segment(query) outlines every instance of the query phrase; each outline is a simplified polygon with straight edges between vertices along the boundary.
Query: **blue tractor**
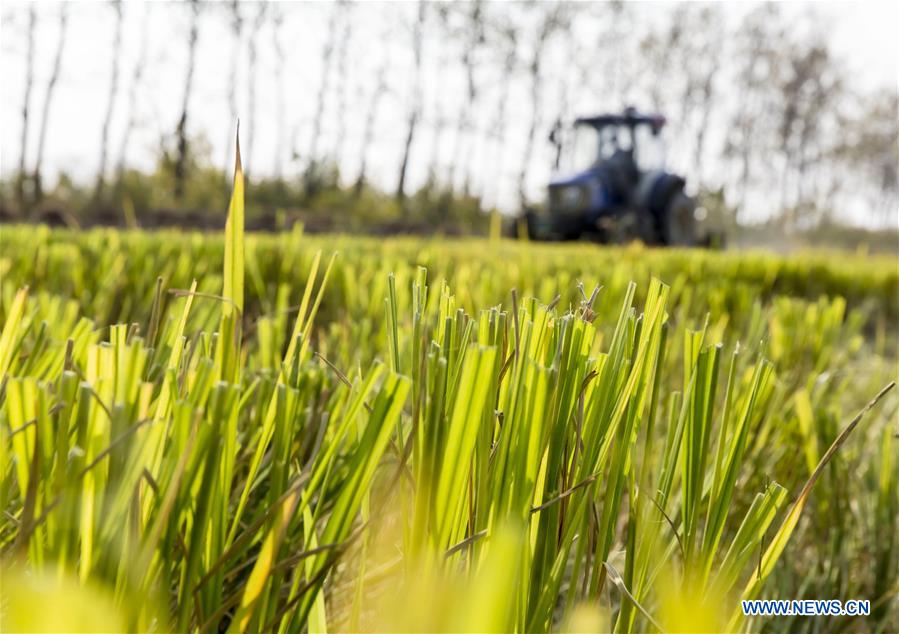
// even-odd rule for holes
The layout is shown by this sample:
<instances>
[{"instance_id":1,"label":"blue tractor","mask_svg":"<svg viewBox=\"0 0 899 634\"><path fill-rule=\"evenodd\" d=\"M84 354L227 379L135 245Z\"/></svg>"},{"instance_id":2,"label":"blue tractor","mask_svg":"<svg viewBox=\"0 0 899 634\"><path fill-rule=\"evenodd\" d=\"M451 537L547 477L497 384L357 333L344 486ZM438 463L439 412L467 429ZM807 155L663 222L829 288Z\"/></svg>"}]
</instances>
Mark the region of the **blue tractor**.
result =
<instances>
[{"instance_id":1,"label":"blue tractor","mask_svg":"<svg viewBox=\"0 0 899 634\"><path fill-rule=\"evenodd\" d=\"M525 215L529 238L535 240L574 240L584 237L603 242L624 242L637 239L655 245L690 246L698 243L695 201L685 191L685 178L665 171L661 134L666 119L658 114L641 114L629 107L622 113L579 118L567 130L558 123L549 137L555 151L555 171L548 188L548 200L543 208L528 210Z\"/></svg>"}]
</instances>

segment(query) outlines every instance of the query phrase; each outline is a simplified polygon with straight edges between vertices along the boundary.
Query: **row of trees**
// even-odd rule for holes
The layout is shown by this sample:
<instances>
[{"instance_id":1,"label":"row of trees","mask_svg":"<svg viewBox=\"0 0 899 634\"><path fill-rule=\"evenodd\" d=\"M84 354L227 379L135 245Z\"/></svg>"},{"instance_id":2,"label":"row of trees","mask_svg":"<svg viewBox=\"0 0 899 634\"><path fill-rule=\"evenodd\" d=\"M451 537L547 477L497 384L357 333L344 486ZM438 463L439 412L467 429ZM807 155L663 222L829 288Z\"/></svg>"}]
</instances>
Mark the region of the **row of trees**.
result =
<instances>
[{"instance_id":1,"label":"row of trees","mask_svg":"<svg viewBox=\"0 0 899 634\"><path fill-rule=\"evenodd\" d=\"M183 204L202 161L203 109L220 106L196 101L199 50L208 23L225 24L231 41L215 45L228 70L221 74L229 119L243 118L245 162L256 181L300 183L298 204L309 204L325 191L339 186L357 198L369 184L391 194L401 212L415 213L407 202L414 173L419 187L510 209L527 203L545 181L550 163L544 138L555 121L632 104L661 111L669 118L669 158L673 168L685 172L696 190L725 192L724 200L749 220L781 215L789 226L817 223L850 208L869 210L888 220L899 202L896 87L862 95L828 45L812 15L787 21L776 3L761 4L736 19L717 5L683 3L650 18L648 8L622 3L430 3L377 5L378 25L369 24L373 8L342 1L327 6L258 2L207 3L193 1L138 9L115 0L108 6L111 35L106 102L98 142L99 161L91 198L94 205L114 200L122 185L131 152L154 35L142 20L139 51L130 68L123 67L124 13L135 10L169 11L178 27L164 45L183 49L183 62L165 72L168 84L181 86L179 113L169 129L159 130L160 163L170 170L172 205ZM44 160L57 86L65 68L70 13L80 5L60 4L53 60L35 121L35 33L39 16L33 2L18 10L25 46L18 60L25 66L18 167L12 201L21 211L39 206L46 195ZM318 67L317 83L299 87L310 109L295 117L287 104L297 79L288 74L298 49L294 44L310 12L327 11L316 60L304 50L303 65ZM256 171L260 124L276 126L269 173ZM224 177L234 148L230 130L214 163ZM115 147L112 123L121 107L126 120ZM262 93L258 81L269 72L274 94ZM264 69L258 60L264 46L270 63ZM395 160L392 173L382 167ZM383 168L374 178L372 165Z\"/></svg>"}]
</instances>

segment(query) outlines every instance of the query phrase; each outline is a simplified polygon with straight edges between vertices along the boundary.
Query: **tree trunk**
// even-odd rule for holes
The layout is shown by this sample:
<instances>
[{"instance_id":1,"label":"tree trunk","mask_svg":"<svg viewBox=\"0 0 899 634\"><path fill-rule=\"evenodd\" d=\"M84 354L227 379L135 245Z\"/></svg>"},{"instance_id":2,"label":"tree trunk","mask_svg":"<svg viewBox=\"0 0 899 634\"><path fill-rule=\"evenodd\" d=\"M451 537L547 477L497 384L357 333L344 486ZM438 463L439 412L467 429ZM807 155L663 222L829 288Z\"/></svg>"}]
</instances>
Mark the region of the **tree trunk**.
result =
<instances>
[{"instance_id":1,"label":"tree trunk","mask_svg":"<svg viewBox=\"0 0 899 634\"><path fill-rule=\"evenodd\" d=\"M418 0L418 15L413 30L414 79L412 99L407 124L407 132L404 143L395 198L403 205L405 214L406 183L407 173L411 149L420 115L422 96L421 76L422 64L422 36L425 14L425 5L424 0Z\"/></svg>"},{"instance_id":2,"label":"tree trunk","mask_svg":"<svg viewBox=\"0 0 899 634\"><path fill-rule=\"evenodd\" d=\"M469 196L471 167L470 163L473 126L473 113L479 92L475 77L475 57L478 47L483 43L482 8L481 0L475 0L467 5L471 8L466 25L468 29L465 46L462 57L462 63L466 73L466 100L460 113L457 128L448 186L455 190L456 171L461 168L463 172L462 192L464 196Z\"/></svg>"},{"instance_id":3,"label":"tree trunk","mask_svg":"<svg viewBox=\"0 0 899 634\"><path fill-rule=\"evenodd\" d=\"M283 139L286 133L285 116L285 98L283 86L283 68L285 64L284 50L280 35L283 22L283 16L280 6L276 4L273 9L275 13L272 21L273 34L272 43L275 55L274 78L277 92L276 113L276 121L277 129L275 137L274 158L274 174L278 181L283 180L283 164L284 152Z\"/></svg>"},{"instance_id":4,"label":"tree trunk","mask_svg":"<svg viewBox=\"0 0 899 634\"><path fill-rule=\"evenodd\" d=\"M143 76L144 69L147 62L149 17L146 12L148 9L146 5L142 28L138 57L134 64L128 98L128 109L129 117L122 137L116 171L117 187L121 188L127 163L127 156L132 134L137 124L138 100L138 92Z\"/></svg>"},{"instance_id":5,"label":"tree trunk","mask_svg":"<svg viewBox=\"0 0 899 634\"><path fill-rule=\"evenodd\" d=\"M706 76L702 89L702 103L701 112L694 150L694 170L695 178L698 184L704 183L703 174L703 161L707 130L709 126L711 111L713 107L714 97L713 83L717 68L717 62L713 69Z\"/></svg>"},{"instance_id":6,"label":"tree trunk","mask_svg":"<svg viewBox=\"0 0 899 634\"><path fill-rule=\"evenodd\" d=\"M400 166L398 183L395 198L401 203L405 201L406 195L405 189L408 165L412 145L418 121L418 112L414 110L410 114L408 122L407 133L404 143L402 158Z\"/></svg>"},{"instance_id":7,"label":"tree trunk","mask_svg":"<svg viewBox=\"0 0 899 634\"><path fill-rule=\"evenodd\" d=\"M234 160L234 136L231 126L235 126L239 117L237 98L237 89L243 26L243 19L240 8L242 4L237 0L233 0L229 3L231 32L233 40L231 52L230 69L227 87L227 95L230 119L226 137L225 152L223 163L223 177L226 184L230 182L230 173Z\"/></svg>"},{"instance_id":8,"label":"tree trunk","mask_svg":"<svg viewBox=\"0 0 899 634\"><path fill-rule=\"evenodd\" d=\"M374 138L374 130L380 103L387 91L386 77L388 68L386 57L377 74L377 82L371 97L367 111L362 143L360 150L360 164L356 181L354 187L354 197L359 198L366 182L367 162L369 151Z\"/></svg>"},{"instance_id":9,"label":"tree trunk","mask_svg":"<svg viewBox=\"0 0 899 634\"><path fill-rule=\"evenodd\" d=\"M265 21L267 4L261 1L257 6L257 12L249 39L248 64L248 114L249 115L246 160L244 171L245 180L249 181L250 171L253 167L257 112L256 101L257 89L258 35Z\"/></svg>"},{"instance_id":10,"label":"tree trunk","mask_svg":"<svg viewBox=\"0 0 899 634\"><path fill-rule=\"evenodd\" d=\"M531 98L532 110L521 167L518 180L518 193L520 205L523 209L527 202L526 183L533 153L537 128L541 114L540 101L540 58L541 52L538 48L534 53L530 68L531 82Z\"/></svg>"},{"instance_id":11,"label":"tree trunk","mask_svg":"<svg viewBox=\"0 0 899 634\"><path fill-rule=\"evenodd\" d=\"M198 36L200 6L198 0L190 0L191 19L189 28L188 43L188 56L181 112L176 129L176 156L174 168L174 198L180 203L184 197L188 166L188 142L187 129L190 98L192 94Z\"/></svg>"},{"instance_id":12,"label":"tree trunk","mask_svg":"<svg viewBox=\"0 0 899 634\"><path fill-rule=\"evenodd\" d=\"M557 30L565 28L568 21L567 14L568 8L561 4L557 4L546 10L546 14L542 17L535 42L529 69L531 82L531 95L532 111L522 163L518 181L518 195L522 209L526 204L527 200L526 191L526 182L533 155L537 129L542 115L541 90L541 79L542 59L546 44Z\"/></svg>"},{"instance_id":13,"label":"tree trunk","mask_svg":"<svg viewBox=\"0 0 899 634\"><path fill-rule=\"evenodd\" d=\"M338 103L335 109L337 137L335 143L332 161L339 171L343 156L346 139L346 132L347 122L346 118L347 108L347 92L349 84L348 75L348 50L352 35L349 11L350 4L345 10L344 22L337 50L337 78L339 89Z\"/></svg>"},{"instance_id":14,"label":"tree trunk","mask_svg":"<svg viewBox=\"0 0 899 634\"><path fill-rule=\"evenodd\" d=\"M97 181L94 197L98 202L102 199L104 192L108 153L110 128L114 112L119 85L123 16L123 12L121 0L117 0L113 5L116 15L116 22L113 49L110 87L106 111L101 132L100 149L100 159L98 168Z\"/></svg>"},{"instance_id":15,"label":"tree trunk","mask_svg":"<svg viewBox=\"0 0 899 634\"><path fill-rule=\"evenodd\" d=\"M712 112L717 109L716 98L715 81L720 69L720 57L717 53L721 49L723 42L721 34L724 30L721 17L716 10L706 9L699 15L707 30L706 38L699 54L705 59L706 67L698 89L700 114L694 150L693 167L697 184L701 185L705 182L703 176L705 145Z\"/></svg>"},{"instance_id":16,"label":"tree trunk","mask_svg":"<svg viewBox=\"0 0 899 634\"><path fill-rule=\"evenodd\" d=\"M322 52L322 80L320 85L307 159L307 164L304 177L305 195L307 199L311 199L316 193L320 184L319 163L318 159L320 139L324 114L325 105L330 85L331 64L334 50L338 19L341 8L338 4L332 10L328 28L328 34Z\"/></svg>"},{"instance_id":17,"label":"tree trunk","mask_svg":"<svg viewBox=\"0 0 899 634\"><path fill-rule=\"evenodd\" d=\"M432 150L427 175L428 182L431 186L438 184L438 174L441 158L442 141L446 125L444 107L446 83L442 81L438 83L434 98L435 105L434 110L434 120L432 140L431 146ZM448 55L442 54L439 58L439 73L449 65Z\"/></svg>"},{"instance_id":18,"label":"tree trunk","mask_svg":"<svg viewBox=\"0 0 899 634\"><path fill-rule=\"evenodd\" d=\"M27 145L30 114L30 100L34 77L34 61L36 16L35 3L30 3L29 8L27 34L27 49L25 83L22 111L22 129L20 139L20 152L18 173L16 179L16 196L20 210L27 211L27 205L25 189Z\"/></svg>"},{"instance_id":19,"label":"tree trunk","mask_svg":"<svg viewBox=\"0 0 899 634\"><path fill-rule=\"evenodd\" d=\"M505 151L507 131L507 113L511 81L517 61L517 33L511 28L507 28L504 33L507 49L503 64L496 110L494 121L490 127L494 142L491 165L493 174L490 198L486 202L487 207L498 207L500 189L503 178L503 168L506 151ZM488 166L484 164L482 173L488 173ZM485 199L488 193L484 191ZM489 153L485 152L485 157Z\"/></svg>"},{"instance_id":20,"label":"tree trunk","mask_svg":"<svg viewBox=\"0 0 899 634\"><path fill-rule=\"evenodd\" d=\"M59 37L50 78L47 87L46 96L44 101L33 176L35 200L39 203L43 197L42 162L51 105L60 73L62 58L65 46L68 24L68 4L62 4L60 8Z\"/></svg>"}]
</instances>

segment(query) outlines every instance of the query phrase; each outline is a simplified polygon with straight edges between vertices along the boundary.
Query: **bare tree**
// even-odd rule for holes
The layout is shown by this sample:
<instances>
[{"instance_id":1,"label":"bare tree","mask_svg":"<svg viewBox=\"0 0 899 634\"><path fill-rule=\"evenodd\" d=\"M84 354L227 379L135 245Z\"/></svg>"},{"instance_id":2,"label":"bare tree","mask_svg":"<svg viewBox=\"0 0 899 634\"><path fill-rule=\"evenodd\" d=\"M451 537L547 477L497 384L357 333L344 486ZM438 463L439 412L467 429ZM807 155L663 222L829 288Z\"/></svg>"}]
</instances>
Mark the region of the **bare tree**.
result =
<instances>
[{"instance_id":1,"label":"bare tree","mask_svg":"<svg viewBox=\"0 0 899 634\"><path fill-rule=\"evenodd\" d=\"M188 57L186 67L181 111L175 133L177 146L174 167L174 174L175 186L174 193L175 199L179 201L183 200L187 176L189 144L187 130L190 101L192 95L199 27L200 5L199 0L189 0L190 19L188 37Z\"/></svg>"},{"instance_id":2,"label":"bare tree","mask_svg":"<svg viewBox=\"0 0 899 634\"><path fill-rule=\"evenodd\" d=\"M109 151L109 135L119 88L123 17L122 0L114 0L112 6L114 10L116 23L112 54L112 63L110 84L106 110L101 132L100 149L100 156L95 193L95 199L100 200L103 195L107 165L107 159Z\"/></svg>"},{"instance_id":3,"label":"bare tree","mask_svg":"<svg viewBox=\"0 0 899 634\"><path fill-rule=\"evenodd\" d=\"M692 167L691 173L701 178L702 158L706 142L706 133L715 99L714 82L720 67L720 48L723 44L721 16L715 7L685 3L677 5L667 22L644 37L640 46L645 67L643 73L653 106L658 111L667 113L676 123L672 131L675 135L673 146L679 149L673 161L682 171Z\"/></svg>"},{"instance_id":4,"label":"bare tree","mask_svg":"<svg viewBox=\"0 0 899 634\"><path fill-rule=\"evenodd\" d=\"M25 85L22 110L22 129L20 139L20 149L19 166L16 183L16 189L17 201L21 210L26 207L25 190L27 144L30 112L30 103L34 77L34 64L36 17L35 3L30 3L28 17Z\"/></svg>"},{"instance_id":5,"label":"bare tree","mask_svg":"<svg viewBox=\"0 0 899 634\"><path fill-rule=\"evenodd\" d=\"M735 83L738 87L735 109L728 125L728 135L723 156L732 161L736 170L736 183L738 207L744 208L756 177L756 164L764 154L773 151L769 131L774 126L766 124L770 113L776 111L778 97L776 88L780 62L775 46L786 37L780 25L779 8L775 3L769 3L761 6L748 14L737 32L733 57L736 61Z\"/></svg>"},{"instance_id":6,"label":"bare tree","mask_svg":"<svg viewBox=\"0 0 899 634\"><path fill-rule=\"evenodd\" d=\"M334 165L339 167L342 163L347 129L346 119L348 96L347 98L348 88L350 84L348 64L349 44L352 38L352 20L351 9L353 5L348 3L345 8L343 23L337 47L337 60L336 67L338 87L338 101L335 109L336 127L337 135L334 147L334 152L331 160Z\"/></svg>"},{"instance_id":7,"label":"bare tree","mask_svg":"<svg viewBox=\"0 0 899 634\"><path fill-rule=\"evenodd\" d=\"M37 151L33 175L35 200L40 201L43 196L42 163L51 106L60 74L68 27L68 4L61 4L59 18L59 36L53 64L45 95L38 139Z\"/></svg>"},{"instance_id":8,"label":"bare tree","mask_svg":"<svg viewBox=\"0 0 899 634\"><path fill-rule=\"evenodd\" d=\"M145 4L139 47L139 51L132 70L128 96L128 119L122 136L117 167L117 186L121 187L127 162L128 152L133 132L137 125L138 119L138 99L140 87L143 80L144 69L147 63L148 47L148 33L149 23L147 12L150 6Z\"/></svg>"},{"instance_id":9,"label":"bare tree","mask_svg":"<svg viewBox=\"0 0 899 634\"><path fill-rule=\"evenodd\" d=\"M603 106L615 109L622 108L628 101L628 94L632 85L631 78L626 77L628 45L634 29L632 22L633 16L627 4L622 0L612 0L607 3L599 3L598 8L604 12L600 19L605 26L600 32L598 38L598 47L602 53L601 71L595 75L602 82L597 92L603 97Z\"/></svg>"},{"instance_id":10,"label":"bare tree","mask_svg":"<svg viewBox=\"0 0 899 634\"><path fill-rule=\"evenodd\" d=\"M698 74L698 80L693 90L695 108L699 113L699 118L694 147L693 170L699 182L703 182L703 160L706 150L707 135L713 110L720 107L715 89L715 82L721 68L721 56L719 52L724 43L724 28L723 19L719 9L711 6L701 9L700 20L704 36L698 52L696 61L701 70Z\"/></svg>"},{"instance_id":11,"label":"bare tree","mask_svg":"<svg viewBox=\"0 0 899 634\"><path fill-rule=\"evenodd\" d=\"M339 18L343 8L342 3L334 5L331 12L326 38L322 50L322 78L319 89L316 105L304 179L305 183L305 193L307 198L313 197L319 186L321 178L319 160L319 148L326 101L330 90L331 69L338 29Z\"/></svg>"},{"instance_id":12,"label":"bare tree","mask_svg":"<svg viewBox=\"0 0 899 634\"><path fill-rule=\"evenodd\" d=\"M407 131L404 142L396 192L395 196L398 201L404 202L406 194L405 190L409 158L419 120L421 116L422 102L422 36L425 17L425 5L424 0L419 0L417 10L417 16L412 29L412 43L414 66L411 98L407 121Z\"/></svg>"},{"instance_id":13,"label":"bare tree","mask_svg":"<svg viewBox=\"0 0 899 634\"><path fill-rule=\"evenodd\" d=\"M248 96L249 121L248 130L245 177L249 180L249 172L253 165L257 113L256 102L256 97L258 93L257 81L258 45L258 35L265 22L266 16L267 2L258 2L257 7L257 12L254 20L249 38L248 63L248 80L247 84Z\"/></svg>"},{"instance_id":14,"label":"bare tree","mask_svg":"<svg viewBox=\"0 0 899 634\"><path fill-rule=\"evenodd\" d=\"M851 191L853 195L862 192L868 207L875 215L876 219L893 228L897 226L896 210L899 206L899 119L895 116L899 108L899 97L892 89L882 89L876 93L860 95L852 116L843 117L840 127L840 134L832 155L837 172L833 179L840 181L853 180Z\"/></svg>"},{"instance_id":15,"label":"bare tree","mask_svg":"<svg viewBox=\"0 0 899 634\"><path fill-rule=\"evenodd\" d=\"M285 57L284 48L281 37L284 15L280 5L276 3L273 7L272 28L272 42L275 60L274 69L274 80L277 92L276 103L276 116L277 132L275 136L274 159L275 176L279 180L283 179L283 168L284 152L283 139L286 133L284 84L283 77L283 70L285 63Z\"/></svg>"},{"instance_id":16,"label":"bare tree","mask_svg":"<svg viewBox=\"0 0 899 634\"><path fill-rule=\"evenodd\" d=\"M542 73L543 59L547 45L555 33L564 28L567 23L567 7L563 4L553 4L549 5L536 5L538 9L543 12L538 18L537 30L528 67L530 88L530 101L532 105L531 113L521 167L518 180L518 196L522 206L526 205L526 183L533 157L536 136L542 115Z\"/></svg>"},{"instance_id":17,"label":"bare tree","mask_svg":"<svg viewBox=\"0 0 899 634\"><path fill-rule=\"evenodd\" d=\"M450 188L455 188L456 170L463 164L471 164L464 157L466 144L470 141L473 125L472 121L474 108L479 95L479 87L476 81L477 55L485 40L483 21L483 1L474 0L464 5L467 9L461 29L461 37L463 41L461 61L465 72L466 82L465 98L458 117L448 183ZM465 169L465 176L463 186L463 194L468 196L470 184L470 169Z\"/></svg>"},{"instance_id":18,"label":"bare tree","mask_svg":"<svg viewBox=\"0 0 899 634\"><path fill-rule=\"evenodd\" d=\"M237 91L243 28L244 20L241 9L241 2L237 0L232 0L228 3L229 17L229 22L232 38L230 66L227 88L227 96L231 126L236 125L239 115L237 99ZM235 137L229 125L226 137L223 174L227 182L229 170L234 160L234 147Z\"/></svg>"},{"instance_id":19,"label":"bare tree","mask_svg":"<svg viewBox=\"0 0 899 634\"><path fill-rule=\"evenodd\" d=\"M493 141L493 150L491 154L493 193L491 203L493 207L497 206L499 199L499 188L502 181L503 169L506 152L507 134L508 127L507 114L511 83L518 61L518 31L516 26L505 20L499 30L498 36L501 59L500 71L498 80L498 94L496 102L496 110L490 126L490 135Z\"/></svg>"},{"instance_id":20,"label":"bare tree","mask_svg":"<svg viewBox=\"0 0 899 634\"><path fill-rule=\"evenodd\" d=\"M587 57L582 50L577 38L571 37L565 39L562 43L566 61L565 67L558 71L557 76L559 87L559 94L557 110L559 122L566 121L574 117L573 111L580 101L580 94L583 87L582 80L587 71L581 61Z\"/></svg>"},{"instance_id":21,"label":"bare tree","mask_svg":"<svg viewBox=\"0 0 899 634\"><path fill-rule=\"evenodd\" d=\"M430 185L435 185L438 180L438 170L442 154L444 133L448 124L445 105L446 101L447 81L439 81L436 90L432 91L433 109L433 118L431 146L431 156L428 169L427 180ZM437 66L436 73L444 73L450 64L450 53L446 42L449 38L448 31L449 7L445 4L435 4L433 14L437 17L436 33L433 39L435 43L433 47L437 49Z\"/></svg>"},{"instance_id":22,"label":"bare tree","mask_svg":"<svg viewBox=\"0 0 899 634\"><path fill-rule=\"evenodd\" d=\"M664 33L661 29L651 31L644 35L640 43L640 56L645 66L644 71L644 76L647 83L649 96L652 107L655 111L660 111L664 108L666 100L663 90L671 84L669 67L673 61L671 53L676 44L680 34L679 17L683 13L676 10L671 20L663 25Z\"/></svg>"},{"instance_id":23,"label":"bare tree","mask_svg":"<svg viewBox=\"0 0 899 634\"><path fill-rule=\"evenodd\" d=\"M808 187L809 165L822 163L825 156L832 151L826 137L833 138L835 134L825 134L828 123L838 119L836 104L840 103L844 84L842 74L825 43L813 42L796 45L788 54L788 75L781 87L783 96L780 131L781 142L787 168L782 175L782 209L789 209L789 226L796 227L801 221L818 222L821 218L817 216L822 210L814 200L814 194ZM788 204L788 189L792 189L792 201ZM834 133L836 125L830 125ZM792 178L792 187L788 186Z\"/></svg>"},{"instance_id":24,"label":"bare tree","mask_svg":"<svg viewBox=\"0 0 899 634\"><path fill-rule=\"evenodd\" d=\"M375 86L371 93L366 112L362 143L360 149L360 164L356 181L354 187L354 195L357 199L361 194L367 178L367 164L371 146L374 139L375 124L382 100L388 91L387 78L390 62L386 52L376 74Z\"/></svg>"},{"instance_id":25,"label":"bare tree","mask_svg":"<svg viewBox=\"0 0 899 634\"><path fill-rule=\"evenodd\" d=\"M687 147L684 141L687 115L689 111L689 100L691 84L688 76L699 62L693 57L692 44L698 35L691 32L691 19L692 6L688 3L677 4L666 20L643 36L640 42L640 56L643 63L641 75L653 109L659 112L666 112L676 123L671 132L676 135L674 146L680 149ZM675 161L681 156L674 156Z\"/></svg>"}]
</instances>

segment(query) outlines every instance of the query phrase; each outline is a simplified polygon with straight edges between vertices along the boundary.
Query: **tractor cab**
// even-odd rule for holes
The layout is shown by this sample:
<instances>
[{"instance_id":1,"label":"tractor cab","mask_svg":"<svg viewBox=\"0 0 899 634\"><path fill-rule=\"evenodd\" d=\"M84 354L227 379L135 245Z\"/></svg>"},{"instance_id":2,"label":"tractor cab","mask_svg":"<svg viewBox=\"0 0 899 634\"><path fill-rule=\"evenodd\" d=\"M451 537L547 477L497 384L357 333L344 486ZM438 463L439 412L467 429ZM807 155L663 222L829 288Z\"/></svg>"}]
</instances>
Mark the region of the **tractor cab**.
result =
<instances>
[{"instance_id":1,"label":"tractor cab","mask_svg":"<svg viewBox=\"0 0 899 634\"><path fill-rule=\"evenodd\" d=\"M666 119L658 114L640 114L629 108L623 113L578 118L567 128L557 123L549 137L555 151L553 176L549 184L547 202L542 212L532 212L527 215L529 233L532 239L576 239L584 235L603 241L622 241L639 239L651 244L689 245L695 241L694 202L684 192L684 179L664 171L664 146L661 134Z\"/></svg>"},{"instance_id":2,"label":"tractor cab","mask_svg":"<svg viewBox=\"0 0 899 634\"><path fill-rule=\"evenodd\" d=\"M557 175L561 176L603 167L622 168L629 171L659 169L664 164L664 150L661 132L665 119L659 115L626 117L615 115L604 115L596 117L579 118L565 131L559 125L550 135L551 142L556 146L558 159L555 168Z\"/></svg>"}]
</instances>

